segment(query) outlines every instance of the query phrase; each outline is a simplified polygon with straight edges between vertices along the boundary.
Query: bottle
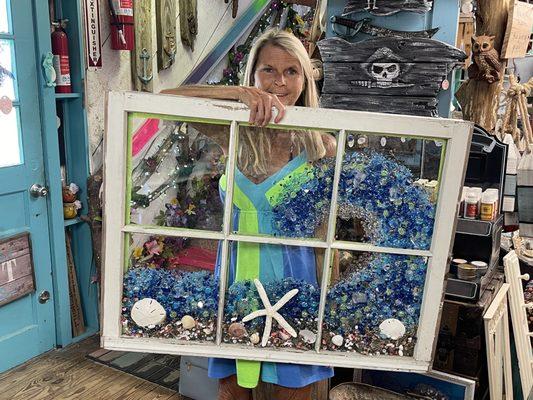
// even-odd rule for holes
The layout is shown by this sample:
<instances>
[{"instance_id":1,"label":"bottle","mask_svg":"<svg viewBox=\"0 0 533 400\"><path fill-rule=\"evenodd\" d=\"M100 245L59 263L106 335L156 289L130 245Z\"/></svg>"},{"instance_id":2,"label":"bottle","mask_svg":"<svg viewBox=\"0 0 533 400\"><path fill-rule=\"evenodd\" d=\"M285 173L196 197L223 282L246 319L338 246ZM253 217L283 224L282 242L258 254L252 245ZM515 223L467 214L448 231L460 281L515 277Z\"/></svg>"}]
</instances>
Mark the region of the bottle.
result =
<instances>
[{"instance_id":1,"label":"bottle","mask_svg":"<svg viewBox=\"0 0 533 400\"><path fill-rule=\"evenodd\" d=\"M480 219L484 221L491 221L494 216L494 198L493 193L486 191L482 194L480 210Z\"/></svg>"},{"instance_id":2,"label":"bottle","mask_svg":"<svg viewBox=\"0 0 533 400\"><path fill-rule=\"evenodd\" d=\"M465 213L464 217L468 219L476 219L479 211L478 196L472 187L467 193L465 200Z\"/></svg>"},{"instance_id":3,"label":"bottle","mask_svg":"<svg viewBox=\"0 0 533 400\"><path fill-rule=\"evenodd\" d=\"M494 212L493 219L497 217L499 213L499 189L494 188L490 188L486 190L486 192L491 193L492 199L494 203Z\"/></svg>"},{"instance_id":4,"label":"bottle","mask_svg":"<svg viewBox=\"0 0 533 400\"><path fill-rule=\"evenodd\" d=\"M458 217L464 217L465 213L465 203L466 195L468 192L470 188L466 186L465 186L462 188L460 205L459 209L459 213Z\"/></svg>"}]
</instances>

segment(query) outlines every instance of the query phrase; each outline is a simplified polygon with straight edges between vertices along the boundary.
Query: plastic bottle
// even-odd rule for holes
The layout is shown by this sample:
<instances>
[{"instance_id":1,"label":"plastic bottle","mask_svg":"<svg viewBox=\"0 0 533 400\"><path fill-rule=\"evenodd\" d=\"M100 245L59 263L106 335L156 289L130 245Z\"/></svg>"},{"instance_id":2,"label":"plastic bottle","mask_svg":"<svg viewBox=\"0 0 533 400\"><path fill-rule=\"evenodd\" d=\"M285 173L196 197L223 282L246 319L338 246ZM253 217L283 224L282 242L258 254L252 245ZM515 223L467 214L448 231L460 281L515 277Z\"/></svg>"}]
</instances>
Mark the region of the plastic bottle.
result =
<instances>
[{"instance_id":1,"label":"plastic bottle","mask_svg":"<svg viewBox=\"0 0 533 400\"><path fill-rule=\"evenodd\" d=\"M471 188L467 193L466 197L465 198L465 213L464 218L471 219L476 219L478 215L479 211L479 199L477 193Z\"/></svg>"},{"instance_id":2,"label":"plastic bottle","mask_svg":"<svg viewBox=\"0 0 533 400\"><path fill-rule=\"evenodd\" d=\"M480 219L486 221L491 221L494 216L494 210L495 206L493 193L486 191L482 194L480 210Z\"/></svg>"}]
</instances>

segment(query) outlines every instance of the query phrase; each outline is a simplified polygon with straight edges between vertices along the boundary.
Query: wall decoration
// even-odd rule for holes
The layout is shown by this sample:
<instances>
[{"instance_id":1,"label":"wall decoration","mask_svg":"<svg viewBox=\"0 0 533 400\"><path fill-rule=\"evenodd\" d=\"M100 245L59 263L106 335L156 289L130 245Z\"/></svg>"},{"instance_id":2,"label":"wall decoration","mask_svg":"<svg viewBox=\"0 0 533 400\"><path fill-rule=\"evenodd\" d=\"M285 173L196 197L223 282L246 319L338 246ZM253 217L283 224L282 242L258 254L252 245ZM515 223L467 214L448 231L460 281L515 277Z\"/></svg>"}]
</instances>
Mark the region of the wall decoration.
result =
<instances>
[{"instance_id":1,"label":"wall decoration","mask_svg":"<svg viewBox=\"0 0 533 400\"><path fill-rule=\"evenodd\" d=\"M99 6L99 2L94 0L84 0L85 20L85 33L86 59L88 68L102 68L102 51L100 31Z\"/></svg>"},{"instance_id":2,"label":"wall decoration","mask_svg":"<svg viewBox=\"0 0 533 400\"><path fill-rule=\"evenodd\" d=\"M430 367L440 304L446 267L453 227L441 222L455 218L462 176L455 171L465 164L472 126L462 121L329 110L289 109L284 124L297 127L296 140L315 129L338 138L337 158L310 164L302 151L277 172L259 184L235 167L249 159L237 159L238 134L258 128L247 127L248 109L241 103L134 93L110 93L108 130L123 133L106 137L105 184L105 274L103 339L105 348L265 361L418 371L425 371ZM433 196L417 185L408 168L386 148L369 140L367 149L355 148L353 133L381 138L404 137L441 142L437 191ZM133 155L133 137L156 113L160 122L157 134ZM164 159L148 169L135 168L157 154L169 135L179 135ZM145 204L135 202L132 193L148 195L172 174L177 178L161 195ZM201 132L219 132L217 143L228 143L227 156L221 160L215 147ZM368 231L356 229L338 238L337 221L361 222ZM343 268L329 281L333 251L341 253ZM301 225L320 226L320 220L325 227L322 232L305 232ZM263 133L277 135L280 129L270 125ZM159 317L145 320L146 306ZM149 177L139 186L134 182L146 173ZM295 208L283 207L286 198ZM307 267L291 270L292 265L303 265ZM173 123L177 130L165 129ZM195 148L207 149L200 155ZM181 156L189 163L185 169ZM267 250L270 257L260 258Z\"/></svg>"},{"instance_id":3,"label":"wall decoration","mask_svg":"<svg viewBox=\"0 0 533 400\"><path fill-rule=\"evenodd\" d=\"M324 39L318 43L324 64L324 81L321 99L322 107L430 116L437 116L437 102L436 97L447 81L447 76L453 68L460 67L466 56L461 50L436 40L420 38L414 39L391 38L375 38L355 43L351 43L339 38Z\"/></svg>"},{"instance_id":4,"label":"wall decoration","mask_svg":"<svg viewBox=\"0 0 533 400\"><path fill-rule=\"evenodd\" d=\"M494 47L494 36L483 35L481 36L472 36L472 63L468 69L468 75L469 79L482 80L491 84L500 80L500 70L502 66L498 52Z\"/></svg>"},{"instance_id":5,"label":"wall decoration","mask_svg":"<svg viewBox=\"0 0 533 400\"><path fill-rule=\"evenodd\" d=\"M509 10L509 14L501 54L503 59L521 58L526 56L527 50L530 43L530 39L533 22L533 5L521 1L515 0Z\"/></svg>"},{"instance_id":6,"label":"wall decoration","mask_svg":"<svg viewBox=\"0 0 533 400\"><path fill-rule=\"evenodd\" d=\"M393 0L349 0L346 5L343 11L343 15L359 12L366 11L371 14L380 16L391 15L402 11L406 11L420 13L425 13L431 11L433 3L432 0L405 0L401 1Z\"/></svg>"},{"instance_id":7,"label":"wall decoration","mask_svg":"<svg viewBox=\"0 0 533 400\"><path fill-rule=\"evenodd\" d=\"M11 302L19 298L35 291L35 285L31 247L29 234L25 234L17 235L0 241L0 306Z\"/></svg>"},{"instance_id":8,"label":"wall decoration","mask_svg":"<svg viewBox=\"0 0 533 400\"><path fill-rule=\"evenodd\" d=\"M134 85L134 89L140 91L152 91L153 87L152 78L153 78L152 65L152 60L156 53L155 49L152 42L152 2L149 0L138 0L133 2L134 11L135 47L131 54L132 77Z\"/></svg>"},{"instance_id":9,"label":"wall decoration","mask_svg":"<svg viewBox=\"0 0 533 400\"><path fill-rule=\"evenodd\" d=\"M176 30L176 0L162 0L156 2L156 27L158 52L158 71L169 68L174 63L177 49Z\"/></svg>"},{"instance_id":10,"label":"wall decoration","mask_svg":"<svg viewBox=\"0 0 533 400\"><path fill-rule=\"evenodd\" d=\"M360 32L373 36L382 37L422 38L430 38L438 32L439 28L435 28L421 31L399 31L376 26L371 24L372 18L364 18L360 20L354 20L340 16L332 16L330 19L333 31L339 36L345 39L352 38ZM344 34L335 25L340 25L348 28Z\"/></svg>"},{"instance_id":11,"label":"wall decoration","mask_svg":"<svg viewBox=\"0 0 533 400\"><path fill-rule=\"evenodd\" d=\"M191 51L194 51L194 42L196 38L198 31L198 21L197 4L197 0L179 0L179 7L180 29L181 39L183 44L191 49Z\"/></svg>"}]
</instances>

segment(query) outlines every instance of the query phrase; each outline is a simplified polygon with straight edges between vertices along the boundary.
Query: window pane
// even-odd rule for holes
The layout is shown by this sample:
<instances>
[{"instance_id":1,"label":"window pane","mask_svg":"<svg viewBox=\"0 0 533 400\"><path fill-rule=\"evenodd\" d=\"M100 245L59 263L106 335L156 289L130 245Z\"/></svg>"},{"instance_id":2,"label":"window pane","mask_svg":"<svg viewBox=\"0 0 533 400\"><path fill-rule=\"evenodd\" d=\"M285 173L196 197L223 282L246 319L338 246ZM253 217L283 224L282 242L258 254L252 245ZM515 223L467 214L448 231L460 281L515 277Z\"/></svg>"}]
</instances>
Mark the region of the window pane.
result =
<instances>
[{"instance_id":1,"label":"window pane","mask_svg":"<svg viewBox=\"0 0 533 400\"><path fill-rule=\"evenodd\" d=\"M334 269L327 295L323 325L323 349L354 352L375 355L395 355L412 356L414 350L427 267L427 258L421 257L349 251L339 251L339 267Z\"/></svg>"},{"instance_id":2,"label":"window pane","mask_svg":"<svg viewBox=\"0 0 533 400\"><path fill-rule=\"evenodd\" d=\"M8 10L10 7L9 0L0 0L0 33L9 33L11 32L10 25L10 15L8 14Z\"/></svg>"},{"instance_id":3,"label":"window pane","mask_svg":"<svg viewBox=\"0 0 533 400\"><path fill-rule=\"evenodd\" d=\"M22 152L20 136L20 124L19 111L18 107L13 107L10 113L6 115L0 110L0 141L2 145L0 147L0 167L4 167L22 164Z\"/></svg>"},{"instance_id":4,"label":"window pane","mask_svg":"<svg viewBox=\"0 0 533 400\"><path fill-rule=\"evenodd\" d=\"M123 290L122 319L123 335L141 337L153 337L201 341L214 341L216 333L216 318L218 307L218 280L215 276L215 268L218 242L211 240L195 239L165 236L152 236L140 234L126 234L129 249L127 270L124 275Z\"/></svg>"},{"instance_id":5,"label":"window pane","mask_svg":"<svg viewBox=\"0 0 533 400\"><path fill-rule=\"evenodd\" d=\"M225 343L243 343L261 348L264 338L267 347L314 349L317 338L317 320L320 295L319 283L320 277L318 271L322 271L323 250L306 247L232 242L230 246L228 288L226 292L223 337ZM265 308L265 303L259 294L258 285L263 288L270 303L274 306L285 294L291 298L277 312L282 316L273 319L270 334L265 333L265 322L269 319L260 315L249 320L245 318L253 312ZM297 293L293 292L297 288Z\"/></svg>"},{"instance_id":6,"label":"window pane","mask_svg":"<svg viewBox=\"0 0 533 400\"><path fill-rule=\"evenodd\" d=\"M14 100L16 99L15 95L14 72L14 49L12 40L0 40L0 98L6 95L9 99Z\"/></svg>"},{"instance_id":7,"label":"window pane","mask_svg":"<svg viewBox=\"0 0 533 400\"><path fill-rule=\"evenodd\" d=\"M202 123L189 123L181 121L150 118L140 115L130 117L129 126L131 145L131 202L130 215L131 223L137 224L221 231L223 216L223 204L219 191L219 181L225 170L225 161L224 148L229 142L229 125L222 125Z\"/></svg>"},{"instance_id":8,"label":"window pane","mask_svg":"<svg viewBox=\"0 0 533 400\"><path fill-rule=\"evenodd\" d=\"M393 137L382 135L360 135L356 133L348 133L339 187L336 233L336 240L363 242L379 246L428 250L431 243L440 178L439 174L442 157L443 143L430 140Z\"/></svg>"},{"instance_id":9,"label":"window pane","mask_svg":"<svg viewBox=\"0 0 533 400\"><path fill-rule=\"evenodd\" d=\"M234 232L250 235L261 235L300 238L317 238L325 240L327 231L326 223L330 207L333 182L333 174L326 174L334 169L334 162L336 135L326 132L292 129L276 129L239 126L239 145L234 184L232 228ZM325 143L330 152L324 157Z\"/></svg>"}]
</instances>

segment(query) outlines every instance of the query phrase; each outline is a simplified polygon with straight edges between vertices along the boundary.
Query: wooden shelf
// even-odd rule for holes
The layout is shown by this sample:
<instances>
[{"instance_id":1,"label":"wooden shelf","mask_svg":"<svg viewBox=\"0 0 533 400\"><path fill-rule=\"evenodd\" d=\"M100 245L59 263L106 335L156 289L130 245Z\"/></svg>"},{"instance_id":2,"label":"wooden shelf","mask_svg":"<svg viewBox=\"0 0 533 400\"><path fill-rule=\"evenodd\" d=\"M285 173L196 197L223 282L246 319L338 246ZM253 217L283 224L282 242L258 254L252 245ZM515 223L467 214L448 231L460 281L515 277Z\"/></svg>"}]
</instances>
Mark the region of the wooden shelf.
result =
<instances>
[{"instance_id":1,"label":"wooden shelf","mask_svg":"<svg viewBox=\"0 0 533 400\"><path fill-rule=\"evenodd\" d=\"M65 100L76 99L81 97L81 93L57 93L55 94L56 100Z\"/></svg>"}]
</instances>

